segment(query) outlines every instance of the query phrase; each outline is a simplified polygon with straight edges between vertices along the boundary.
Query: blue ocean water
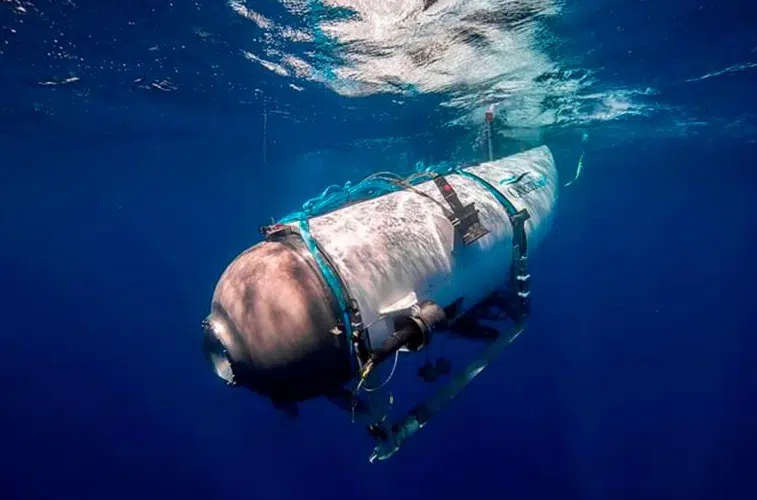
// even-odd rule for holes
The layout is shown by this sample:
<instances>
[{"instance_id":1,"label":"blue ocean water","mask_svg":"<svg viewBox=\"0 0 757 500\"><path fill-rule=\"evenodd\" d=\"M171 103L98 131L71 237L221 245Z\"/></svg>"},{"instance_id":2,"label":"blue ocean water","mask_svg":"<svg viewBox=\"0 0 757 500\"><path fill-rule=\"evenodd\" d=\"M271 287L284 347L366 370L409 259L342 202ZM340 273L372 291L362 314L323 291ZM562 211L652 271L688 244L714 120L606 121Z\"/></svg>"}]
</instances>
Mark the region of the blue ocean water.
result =
<instances>
[{"instance_id":1,"label":"blue ocean water","mask_svg":"<svg viewBox=\"0 0 757 500\"><path fill-rule=\"evenodd\" d=\"M754 263L757 124L757 15L747 1L396 0L162 1L4 0L0 8L0 263L4 328L0 334L0 421L3 427L0 499L106 498L425 499L431 498L604 499L753 499L757 497L757 343L753 318L757 267ZM227 389L211 374L201 353L199 328L221 271L239 252L261 240L257 227L294 209L329 185L355 181L379 169L409 174L417 162L479 161L485 158L484 110L495 109L494 152L500 156L542 143L551 146L563 181L572 179L583 153L581 176L561 193L553 230L533 260L534 312L527 332L390 461L369 465L370 442L364 431L324 402L308 404L293 422L251 392Z\"/></svg>"}]
</instances>

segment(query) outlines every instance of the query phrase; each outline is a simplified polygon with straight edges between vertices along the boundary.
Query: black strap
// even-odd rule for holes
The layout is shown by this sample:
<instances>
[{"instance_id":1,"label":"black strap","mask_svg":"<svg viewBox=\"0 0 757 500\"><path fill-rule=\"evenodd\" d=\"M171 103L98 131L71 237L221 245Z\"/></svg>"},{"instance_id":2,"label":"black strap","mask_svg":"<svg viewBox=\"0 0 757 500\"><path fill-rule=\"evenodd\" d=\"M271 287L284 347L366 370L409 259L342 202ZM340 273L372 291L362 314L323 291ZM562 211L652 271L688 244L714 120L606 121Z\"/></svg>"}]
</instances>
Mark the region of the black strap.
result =
<instances>
[{"instance_id":1,"label":"black strap","mask_svg":"<svg viewBox=\"0 0 757 500\"><path fill-rule=\"evenodd\" d=\"M491 194L501 202L505 209L513 229L511 270L510 274L512 282L511 290L520 310L514 319L518 321L530 313L530 277L527 264L527 239L524 224L530 217L530 213L525 209L518 211L509 199L501 192L484 179L468 171L458 170L459 174L472 179L484 186Z\"/></svg>"},{"instance_id":2,"label":"black strap","mask_svg":"<svg viewBox=\"0 0 757 500\"><path fill-rule=\"evenodd\" d=\"M454 189L443 175L433 175L434 182L445 200L449 205L453 212L446 214L455 229L461 236L463 241L466 246L470 244L489 233L489 230L484 227L481 223L478 216L479 212L475 207L473 202L467 205L463 205Z\"/></svg>"},{"instance_id":3,"label":"black strap","mask_svg":"<svg viewBox=\"0 0 757 500\"><path fill-rule=\"evenodd\" d=\"M530 275L528 271L527 258L527 238L525 230L525 221L530 218L530 214L525 208L508 216L513 228L513 244L511 270L512 289L521 307L521 318L514 318L518 320L530 313Z\"/></svg>"}]
</instances>

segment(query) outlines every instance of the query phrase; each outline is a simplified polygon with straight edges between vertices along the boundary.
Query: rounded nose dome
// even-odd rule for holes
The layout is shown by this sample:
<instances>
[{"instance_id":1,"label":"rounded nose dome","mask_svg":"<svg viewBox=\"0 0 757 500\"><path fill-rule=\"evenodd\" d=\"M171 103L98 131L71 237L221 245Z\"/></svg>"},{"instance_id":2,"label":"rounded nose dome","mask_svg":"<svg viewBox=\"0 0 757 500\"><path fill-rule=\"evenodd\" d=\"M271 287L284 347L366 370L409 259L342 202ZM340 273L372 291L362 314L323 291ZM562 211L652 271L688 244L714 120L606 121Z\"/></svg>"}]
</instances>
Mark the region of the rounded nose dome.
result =
<instances>
[{"instance_id":1,"label":"rounded nose dome","mask_svg":"<svg viewBox=\"0 0 757 500\"><path fill-rule=\"evenodd\" d=\"M212 317L208 317L203 323L203 351L208 361L211 365L216 375L223 380L229 385L235 385L236 383L231 359L227 350L223 342L219 336L217 322L213 321Z\"/></svg>"},{"instance_id":2,"label":"rounded nose dome","mask_svg":"<svg viewBox=\"0 0 757 500\"><path fill-rule=\"evenodd\" d=\"M214 293L211 313L205 322L204 351L216 375L228 383L247 387L278 402L291 402L312 398L346 383L350 376L349 351L344 334L335 334L337 311L334 301L313 260L297 240L282 242L264 242L240 254L222 274Z\"/></svg>"}]
</instances>

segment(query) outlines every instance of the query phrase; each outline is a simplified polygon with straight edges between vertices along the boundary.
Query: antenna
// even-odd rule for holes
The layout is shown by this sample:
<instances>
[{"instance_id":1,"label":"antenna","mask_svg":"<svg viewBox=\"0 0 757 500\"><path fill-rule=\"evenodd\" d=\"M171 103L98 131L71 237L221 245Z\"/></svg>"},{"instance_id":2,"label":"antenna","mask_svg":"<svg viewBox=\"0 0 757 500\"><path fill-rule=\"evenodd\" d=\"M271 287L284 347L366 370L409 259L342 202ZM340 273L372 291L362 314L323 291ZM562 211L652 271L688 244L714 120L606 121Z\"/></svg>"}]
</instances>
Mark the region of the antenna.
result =
<instances>
[{"instance_id":1,"label":"antenna","mask_svg":"<svg viewBox=\"0 0 757 500\"><path fill-rule=\"evenodd\" d=\"M263 120L263 145L262 143L263 150L262 155L263 153L263 162L264 166L267 166L267 109L264 103Z\"/></svg>"},{"instance_id":2,"label":"antenna","mask_svg":"<svg viewBox=\"0 0 757 500\"><path fill-rule=\"evenodd\" d=\"M490 105L487 109L485 113L486 125L487 134L488 148L489 161L493 161L492 133L492 122L494 118L494 106Z\"/></svg>"}]
</instances>

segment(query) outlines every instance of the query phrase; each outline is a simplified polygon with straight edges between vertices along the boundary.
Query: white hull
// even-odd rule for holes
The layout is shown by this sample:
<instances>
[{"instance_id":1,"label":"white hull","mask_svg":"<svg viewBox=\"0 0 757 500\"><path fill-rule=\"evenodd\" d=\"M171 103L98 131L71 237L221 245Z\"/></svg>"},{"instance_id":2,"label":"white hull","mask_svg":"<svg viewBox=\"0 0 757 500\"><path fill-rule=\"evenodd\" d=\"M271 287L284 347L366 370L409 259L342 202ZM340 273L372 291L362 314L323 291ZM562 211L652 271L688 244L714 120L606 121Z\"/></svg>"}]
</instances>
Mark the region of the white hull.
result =
<instances>
[{"instance_id":1,"label":"white hull","mask_svg":"<svg viewBox=\"0 0 757 500\"><path fill-rule=\"evenodd\" d=\"M364 323L368 325L371 345L377 347L392 332L393 324L386 316L386 311L407 300L414 293L418 300L431 300L444 307L462 298L462 311L469 309L489 295L509 284L513 230L504 207L479 181L455 174L445 176L464 205L475 203L480 221L490 233L466 247L454 237L454 230L439 205L411 190L401 190L339 209L309 220L311 234L330 258L353 298L357 300ZM553 156L545 145L518 154L463 169L486 181L505 196L517 210L526 208L532 217L525 223L529 252L539 245L549 230L558 195L558 177ZM429 180L415 187L447 206L434 182Z\"/></svg>"}]
</instances>

